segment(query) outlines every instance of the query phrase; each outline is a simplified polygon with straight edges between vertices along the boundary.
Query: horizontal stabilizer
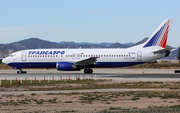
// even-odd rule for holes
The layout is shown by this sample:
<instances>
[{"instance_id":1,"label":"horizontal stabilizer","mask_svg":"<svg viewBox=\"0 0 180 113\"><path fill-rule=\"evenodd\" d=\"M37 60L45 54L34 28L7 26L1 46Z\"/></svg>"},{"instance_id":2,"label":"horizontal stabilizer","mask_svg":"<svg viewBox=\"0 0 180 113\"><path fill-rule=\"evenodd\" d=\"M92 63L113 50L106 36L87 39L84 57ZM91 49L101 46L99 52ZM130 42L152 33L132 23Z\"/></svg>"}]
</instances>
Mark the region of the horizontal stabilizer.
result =
<instances>
[{"instance_id":1,"label":"horizontal stabilizer","mask_svg":"<svg viewBox=\"0 0 180 113\"><path fill-rule=\"evenodd\" d=\"M163 49L156 51L152 52L154 53L165 53L169 52L173 49L175 48L165 48L167 49Z\"/></svg>"}]
</instances>

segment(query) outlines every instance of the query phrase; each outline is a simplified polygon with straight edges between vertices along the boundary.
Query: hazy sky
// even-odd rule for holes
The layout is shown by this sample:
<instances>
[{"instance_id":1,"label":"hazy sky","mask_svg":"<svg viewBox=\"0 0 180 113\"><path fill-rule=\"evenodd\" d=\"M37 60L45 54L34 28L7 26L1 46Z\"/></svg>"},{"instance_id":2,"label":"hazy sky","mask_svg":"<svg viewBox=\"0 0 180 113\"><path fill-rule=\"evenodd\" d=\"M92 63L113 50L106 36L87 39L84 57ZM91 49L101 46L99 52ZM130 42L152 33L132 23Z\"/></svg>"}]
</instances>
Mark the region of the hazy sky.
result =
<instances>
[{"instance_id":1,"label":"hazy sky","mask_svg":"<svg viewBox=\"0 0 180 113\"><path fill-rule=\"evenodd\" d=\"M67 41L82 42L92 42L96 43L105 42L119 42L121 43L134 42L134 43L139 41L146 37L149 37L161 23L164 19L168 18L172 18L174 19L169 36L168 45L174 46L176 47L180 46L180 0L0 0L0 39L1 43L8 43L34 37L55 42Z\"/></svg>"}]
</instances>

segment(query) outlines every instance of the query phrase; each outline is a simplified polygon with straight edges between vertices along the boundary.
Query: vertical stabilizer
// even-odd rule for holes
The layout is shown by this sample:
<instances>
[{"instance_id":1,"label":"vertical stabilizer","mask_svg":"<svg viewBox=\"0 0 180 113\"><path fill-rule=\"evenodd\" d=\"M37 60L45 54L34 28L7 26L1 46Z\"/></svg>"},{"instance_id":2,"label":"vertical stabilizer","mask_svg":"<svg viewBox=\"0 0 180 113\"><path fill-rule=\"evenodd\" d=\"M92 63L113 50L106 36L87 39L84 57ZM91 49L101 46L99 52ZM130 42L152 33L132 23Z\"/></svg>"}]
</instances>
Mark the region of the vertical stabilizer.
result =
<instances>
[{"instance_id":1,"label":"vertical stabilizer","mask_svg":"<svg viewBox=\"0 0 180 113\"><path fill-rule=\"evenodd\" d=\"M144 48L154 46L158 46L164 48L166 48L166 45L169 31L172 23L173 19L165 19L155 31L151 36L145 43L143 47Z\"/></svg>"}]
</instances>

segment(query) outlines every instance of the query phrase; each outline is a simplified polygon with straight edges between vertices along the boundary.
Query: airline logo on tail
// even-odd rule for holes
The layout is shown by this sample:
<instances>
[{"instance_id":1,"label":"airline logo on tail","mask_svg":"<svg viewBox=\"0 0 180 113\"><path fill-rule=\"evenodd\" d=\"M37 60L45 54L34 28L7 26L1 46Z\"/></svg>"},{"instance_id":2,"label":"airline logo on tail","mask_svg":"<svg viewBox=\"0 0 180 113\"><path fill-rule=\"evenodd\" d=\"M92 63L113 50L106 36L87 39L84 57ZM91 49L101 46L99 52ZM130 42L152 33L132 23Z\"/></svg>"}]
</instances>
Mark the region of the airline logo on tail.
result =
<instances>
[{"instance_id":1,"label":"airline logo on tail","mask_svg":"<svg viewBox=\"0 0 180 113\"><path fill-rule=\"evenodd\" d=\"M157 29L153 34L145 45L144 47L157 46L159 46L163 48L166 48L166 46L168 35L169 30L170 26L170 22L171 20L170 19L166 19Z\"/></svg>"}]
</instances>

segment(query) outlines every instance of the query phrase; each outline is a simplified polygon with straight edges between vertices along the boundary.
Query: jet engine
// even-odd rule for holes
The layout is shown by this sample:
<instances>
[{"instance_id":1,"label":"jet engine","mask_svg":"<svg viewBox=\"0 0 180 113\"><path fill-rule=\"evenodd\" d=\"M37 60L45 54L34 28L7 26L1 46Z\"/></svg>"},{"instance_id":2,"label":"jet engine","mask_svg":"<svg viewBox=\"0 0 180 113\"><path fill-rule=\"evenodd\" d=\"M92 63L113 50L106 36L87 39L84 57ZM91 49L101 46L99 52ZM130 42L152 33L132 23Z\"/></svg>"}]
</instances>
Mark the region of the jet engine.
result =
<instances>
[{"instance_id":1,"label":"jet engine","mask_svg":"<svg viewBox=\"0 0 180 113\"><path fill-rule=\"evenodd\" d=\"M57 62L56 65L57 70L66 71L81 71L79 70L81 69L76 66L72 64L74 63L69 62Z\"/></svg>"}]
</instances>

